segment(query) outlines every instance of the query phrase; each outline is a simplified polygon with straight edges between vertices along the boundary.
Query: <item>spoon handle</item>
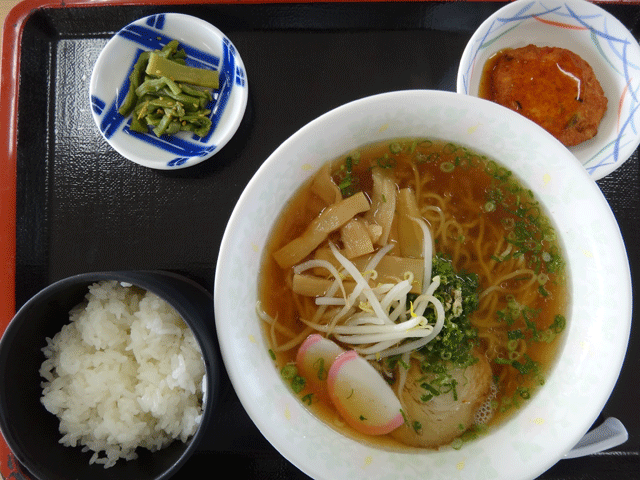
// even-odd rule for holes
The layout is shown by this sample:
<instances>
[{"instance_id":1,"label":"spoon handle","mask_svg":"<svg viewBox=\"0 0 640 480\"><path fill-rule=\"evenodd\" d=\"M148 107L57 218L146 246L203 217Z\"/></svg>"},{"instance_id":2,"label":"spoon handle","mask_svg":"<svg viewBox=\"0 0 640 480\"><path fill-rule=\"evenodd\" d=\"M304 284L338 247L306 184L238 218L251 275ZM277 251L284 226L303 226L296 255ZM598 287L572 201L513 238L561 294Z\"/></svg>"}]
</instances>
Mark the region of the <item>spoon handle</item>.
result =
<instances>
[{"instance_id":1,"label":"spoon handle","mask_svg":"<svg viewBox=\"0 0 640 480\"><path fill-rule=\"evenodd\" d=\"M617 446L627 441L628 437L628 433L623 424L617 419L613 417L608 417L601 425L585 434L575 447L565 454L564 459L575 458L597 453Z\"/></svg>"}]
</instances>

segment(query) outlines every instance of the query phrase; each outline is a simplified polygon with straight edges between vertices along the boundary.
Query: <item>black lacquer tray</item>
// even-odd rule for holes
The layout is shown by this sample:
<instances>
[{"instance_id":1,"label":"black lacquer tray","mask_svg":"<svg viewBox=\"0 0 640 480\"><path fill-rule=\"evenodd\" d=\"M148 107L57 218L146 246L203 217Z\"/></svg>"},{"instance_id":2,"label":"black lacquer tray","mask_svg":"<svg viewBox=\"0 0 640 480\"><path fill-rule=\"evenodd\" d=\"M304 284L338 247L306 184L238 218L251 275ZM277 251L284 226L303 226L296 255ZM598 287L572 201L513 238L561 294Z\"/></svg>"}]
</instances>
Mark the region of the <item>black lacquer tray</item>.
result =
<instances>
[{"instance_id":1,"label":"black lacquer tray","mask_svg":"<svg viewBox=\"0 0 640 480\"><path fill-rule=\"evenodd\" d=\"M246 3L170 4L142 1L134 4L108 1L44 6L25 13L19 41L19 82L17 90L17 129L15 147L15 308L19 307L33 294L56 279L87 271L130 269L162 269L186 274L212 291L217 253L226 223L242 190L259 166L281 142L312 119L346 102L377 93L405 89L438 89L454 91L458 60L474 30L504 3L479 2L287 3ZM215 157L194 167L175 171L150 170L123 159L103 140L91 116L87 87L94 62L108 39L123 26L145 15L173 11L201 17L222 30L238 48L247 69L250 102L236 136ZM201 448L174 478L185 479L228 473L238 479L307 479L263 438L240 404L227 378L221 407ZM625 364L616 387L596 424L611 415L621 420L629 432L628 442L607 452L557 463L540 479L640 479L640 381L636 371L640 365L640 329L634 323ZM640 164L637 151L629 161L598 183L614 211L627 246L636 299L640 272ZM640 35L640 5L602 3L602 7L622 21L637 39Z\"/></svg>"}]
</instances>

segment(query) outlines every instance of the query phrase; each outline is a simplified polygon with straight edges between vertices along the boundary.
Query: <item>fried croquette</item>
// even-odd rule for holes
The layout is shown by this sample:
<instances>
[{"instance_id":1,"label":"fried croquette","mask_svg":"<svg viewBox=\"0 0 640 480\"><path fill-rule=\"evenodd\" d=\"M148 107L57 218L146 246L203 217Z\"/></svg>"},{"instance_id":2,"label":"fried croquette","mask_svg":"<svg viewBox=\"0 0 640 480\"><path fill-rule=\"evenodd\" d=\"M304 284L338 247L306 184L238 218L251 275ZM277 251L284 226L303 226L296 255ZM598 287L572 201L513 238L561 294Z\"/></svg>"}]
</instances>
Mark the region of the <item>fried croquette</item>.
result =
<instances>
[{"instance_id":1,"label":"fried croquette","mask_svg":"<svg viewBox=\"0 0 640 480\"><path fill-rule=\"evenodd\" d=\"M574 146L595 136L601 121L606 111L608 100L590 65L579 56L569 50L555 47L538 47L533 44L522 48L502 50L490 59L484 71L480 96L486 98L518 112L544 128L566 146Z\"/></svg>"}]
</instances>

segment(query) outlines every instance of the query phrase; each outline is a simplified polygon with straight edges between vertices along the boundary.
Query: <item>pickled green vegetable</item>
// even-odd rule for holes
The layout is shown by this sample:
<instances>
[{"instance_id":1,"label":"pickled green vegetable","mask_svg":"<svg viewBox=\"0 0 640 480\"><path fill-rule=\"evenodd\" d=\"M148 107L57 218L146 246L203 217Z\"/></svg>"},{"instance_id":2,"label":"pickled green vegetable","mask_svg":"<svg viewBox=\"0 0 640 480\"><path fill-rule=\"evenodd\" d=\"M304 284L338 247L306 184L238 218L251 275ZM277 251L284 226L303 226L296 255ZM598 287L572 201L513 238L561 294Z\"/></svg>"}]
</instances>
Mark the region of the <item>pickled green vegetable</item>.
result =
<instances>
[{"instance_id":1,"label":"pickled green vegetable","mask_svg":"<svg viewBox=\"0 0 640 480\"><path fill-rule=\"evenodd\" d=\"M151 129L157 136L174 134L180 131L189 131L200 137L206 136L210 131L212 124L208 116L212 111L206 108L212 98L211 88L218 88L218 72L185 66L186 53L180 48L177 40L173 40L160 50L149 52L142 52L136 62L129 76L130 83L128 91L118 111L123 116L132 116L130 130L146 134Z\"/></svg>"},{"instance_id":2,"label":"pickled green vegetable","mask_svg":"<svg viewBox=\"0 0 640 480\"><path fill-rule=\"evenodd\" d=\"M149 57L149 60L145 71L149 75L157 77L166 77L176 82L182 82L187 84L217 89L219 85L219 76L217 71L203 69L191 67L177 63L152 51Z\"/></svg>"}]
</instances>

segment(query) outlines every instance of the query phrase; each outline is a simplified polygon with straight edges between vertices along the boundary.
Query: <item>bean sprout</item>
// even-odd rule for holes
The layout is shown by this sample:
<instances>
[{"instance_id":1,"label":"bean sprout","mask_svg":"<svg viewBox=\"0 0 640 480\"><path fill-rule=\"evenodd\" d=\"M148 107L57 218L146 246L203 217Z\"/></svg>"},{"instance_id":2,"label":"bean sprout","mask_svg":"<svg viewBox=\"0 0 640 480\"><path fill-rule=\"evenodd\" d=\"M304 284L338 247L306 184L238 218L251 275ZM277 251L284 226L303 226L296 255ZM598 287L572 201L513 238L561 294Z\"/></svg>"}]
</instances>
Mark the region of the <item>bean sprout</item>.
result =
<instances>
[{"instance_id":1,"label":"bean sprout","mask_svg":"<svg viewBox=\"0 0 640 480\"><path fill-rule=\"evenodd\" d=\"M433 295L440 283L440 277L431 278L431 259L424 272L430 275L424 278L422 293L408 306L408 296L412 288L413 276L409 275L395 283L388 283L372 286L369 281L376 277L375 269L382 258L393 248L393 243L381 248L372 258L362 272L338 250L334 243L329 243L330 250L343 269L339 270L328 261L311 260L297 266L294 270L296 274L310 268L320 267L327 268L335 280L325 296L316 299L316 304L323 307L342 307L334 311L329 310L323 311L333 315L326 324L321 321L322 316L316 314L312 320L300 319L308 326L319 332L334 335L337 340L352 347L367 359L381 359L392 355L403 354L424 346L439 334L444 324L445 314L443 304ZM349 295L345 294L343 282L348 276L355 281L355 287ZM429 246L425 248L425 254L431 254L431 240L426 223L422 222L426 230L425 241ZM435 312L436 322L430 324L425 316L428 308ZM341 289L342 298L332 296Z\"/></svg>"}]
</instances>

